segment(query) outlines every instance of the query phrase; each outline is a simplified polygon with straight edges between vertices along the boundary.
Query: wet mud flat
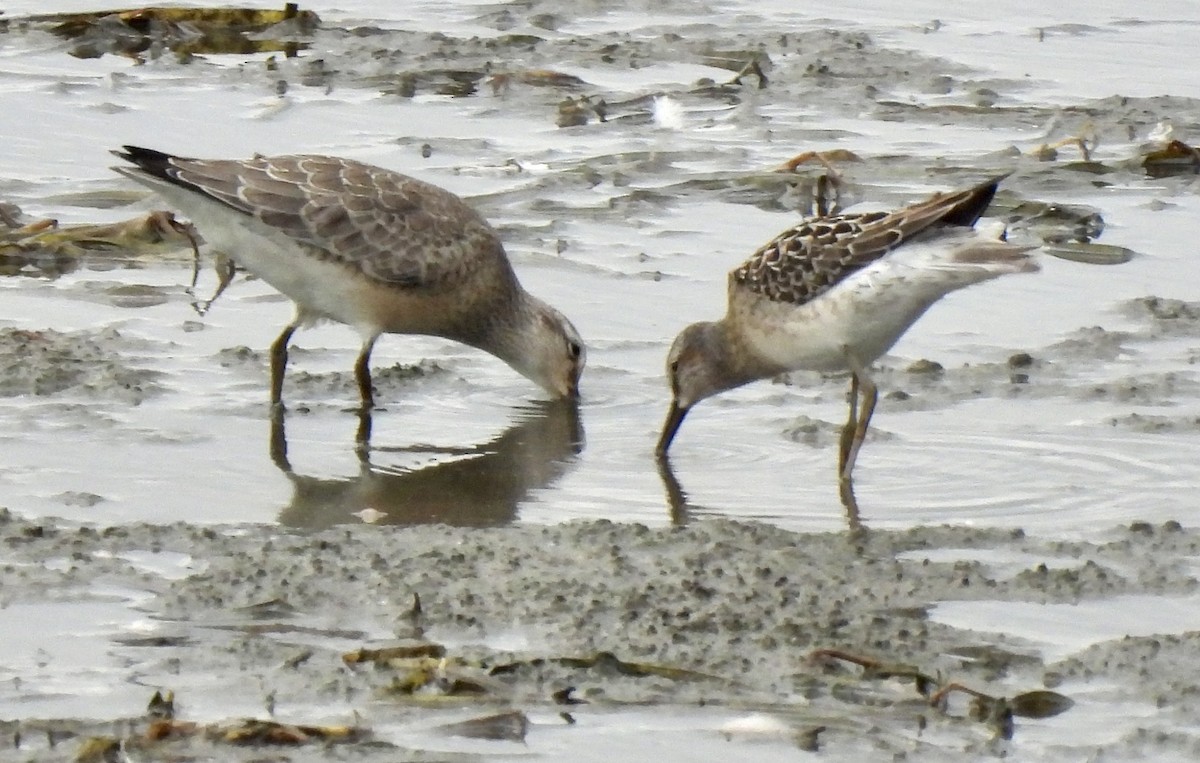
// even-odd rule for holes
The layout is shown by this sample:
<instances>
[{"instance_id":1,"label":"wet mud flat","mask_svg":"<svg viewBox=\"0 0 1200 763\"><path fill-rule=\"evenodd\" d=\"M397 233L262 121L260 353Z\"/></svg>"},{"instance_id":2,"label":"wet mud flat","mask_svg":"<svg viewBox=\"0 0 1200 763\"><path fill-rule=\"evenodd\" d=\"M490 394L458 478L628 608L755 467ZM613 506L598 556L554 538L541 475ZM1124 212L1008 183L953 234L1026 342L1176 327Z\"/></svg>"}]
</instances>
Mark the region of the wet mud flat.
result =
<instances>
[{"instance_id":1,"label":"wet mud flat","mask_svg":"<svg viewBox=\"0 0 1200 763\"><path fill-rule=\"evenodd\" d=\"M0 513L0 583L7 611L126 598L138 617L109 633L103 691L94 687L94 707L74 718L4 720L3 759L60 761L84 750L84 759L119 760L116 744L136 760L394 760L461 759L530 753L600 759L609 753L591 748L600 733L612 751L668 739L680 761L704 750L734 759L793 759L802 748L836 760L918 755L923 760L959 759L963 753L1011 754L1024 759L1116 759L1142 753L1160 760L1191 759L1200 752L1195 726L1196 635L1111 637L1064 632L1082 642L1069 650L941 622L940 610L974 602L1055 610L1153 596L1160 606L1196 598L1200 534L1173 522L1116 527L1092 541L1043 540L1016 530L935 527L859 534L797 534L763 524L713 520L663 529L599 521L487 529L346 527L305 534L261 526L204 527L186 524L98 526L25 519L5 510ZM1035 703L1017 712L1056 714L1053 727L1034 717L976 718L960 692L936 709L917 690L918 672L926 695L953 682L992 697L1055 696L1059 705L1048 712ZM10 708L40 701L53 664L3 676L2 703ZM175 720L169 731L142 709L155 692L174 694ZM247 732L246 718L278 722L297 733L273 736ZM820 651L843 650L879 661L865 670ZM679 715L691 717L690 741L677 739Z\"/></svg>"},{"instance_id":2,"label":"wet mud flat","mask_svg":"<svg viewBox=\"0 0 1200 763\"><path fill-rule=\"evenodd\" d=\"M1193 529L1200 317L1193 290L1194 151L1156 177L1146 165L1148 135L1167 119L1192 144L1200 127L1200 99L1169 95L1060 98L1034 76L959 63L995 37L982 34L950 56L917 50L909 27L863 30L869 15L834 25L762 3L732 19L688 3L657 3L650 21L604 1L581 6L553 1L465 10L452 4L393 22L391 6L286 32L304 38L267 62L170 49L168 39L121 49L105 26L83 53L32 26L5 39L46 68L14 78L14 114L35 104L63 126L25 139L40 162L13 164L0 189L20 205L3 240L6 325L0 328L0 407L10 463L0 480L0 719L0 760L458 760L535 755L551 759L696 759L957 760L986 754L1024 760L1196 760L1197 531ZM202 316L185 290L191 254L160 225L96 229L96 220L161 219L119 185L97 136L209 156L300 150L355 155L453 188L498 225L522 275L572 308L592 349L579 418L544 411L480 434L467 419L505 416L532 392L523 381L458 349L396 341L395 365L379 369L381 445L363 465L349 457L350 339L305 337L289 379L291 463L267 460L264 350L287 317L277 297L242 277ZM993 211L1015 240L1069 247L1099 238L1139 255L1110 269L1046 257L1043 275L937 307L877 373L885 395L867 455L866 534L792 532L778 526L807 511L839 518L831 489L797 495L794 474L829 473L846 381L800 375L712 404L724 428L697 423L673 474L657 474L649 453L665 401L661 363L674 330L718 311L726 271L776 231L812 211L820 177L837 172L835 204L882 207L1011 170ZM414 443L421 456L482 456L506 484L386 463ZM1067 39L1101 46L1129 24L1045 28L1037 55L1053 61ZM433 520L504 528L406 527L426 475L446 507ZM959 467L988 474L1018 468L988 496ZM915 39L941 51L954 28L930 23ZM1066 430L1093 449L1054 461ZM824 161L787 165L801 151L833 148ZM927 696L957 683L992 700L953 690L937 708ZM90 223L84 229L41 227L45 215ZM972 440L985 425L1001 433L993 452ZM1028 341L995 329L1035 322ZM383 509L379 525L359 526L362 508ZM196 130L216 113L229 116L228 129ZM1127 68L1162 57L1120 51ZM996 511L989 498L1019 505L1015 514ZM354 477L328 472L339 457Z\"/></svg>"}]
</instances>

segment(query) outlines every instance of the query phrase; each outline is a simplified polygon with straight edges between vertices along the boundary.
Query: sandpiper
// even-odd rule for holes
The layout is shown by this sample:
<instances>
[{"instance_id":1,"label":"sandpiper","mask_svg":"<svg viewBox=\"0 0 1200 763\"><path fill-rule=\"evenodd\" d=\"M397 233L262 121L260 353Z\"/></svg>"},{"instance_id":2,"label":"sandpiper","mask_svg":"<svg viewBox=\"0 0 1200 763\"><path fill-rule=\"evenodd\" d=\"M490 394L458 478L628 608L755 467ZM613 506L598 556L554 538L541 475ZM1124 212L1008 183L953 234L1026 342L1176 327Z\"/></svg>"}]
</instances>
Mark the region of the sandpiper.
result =
<instances>
[{"instance_id":1,"label":"sandpiper","mask_svg":"<svg viewBox=\"0 0 1200 763\"><path fill-rule=\"evenodd\" d=\"M877 400L877 389L867 370L932 304L949 292L1005 274L1036 271L1038 266L1028 253L1034 248L1004 242L1002 226L990 237L973 228L991 201L1002 176L961 191L940 194L898 211L842 214L811 219L782 232L729 274L727 315L719 321L694 323L679 333L669 352L667 366L673 398L656 450L663 460L684 418L696 403L720 392L792 370L850 371L849 419L842 430L839 448L839 493L853 520L858 516L852 481L853 468Z\"/></svg>"},{"instance_id":2,"label":"sandpiper","mask_svg":"<svg viewBox=\"0 0 1200 763\"><path fill-rule=\"evenodd\" d=\"M210 244L296 302L295 316L271 346L271 403L280 410L289 339L297 328L328 319L354 327L363 339L354 369L364 412L374 407L368 356L381 333L424 334L450 339L490 352L558 398L575 398L585 358L584 344L575 328L560 312L522 289L495 230L460 198L437 186L385 169L342 158L316 155L257 156L244 160L211 160L180 157L145 148L129 146L113 153L135 165L112 169L150 188L189 218Z\"/></svg>"}]
</instances>

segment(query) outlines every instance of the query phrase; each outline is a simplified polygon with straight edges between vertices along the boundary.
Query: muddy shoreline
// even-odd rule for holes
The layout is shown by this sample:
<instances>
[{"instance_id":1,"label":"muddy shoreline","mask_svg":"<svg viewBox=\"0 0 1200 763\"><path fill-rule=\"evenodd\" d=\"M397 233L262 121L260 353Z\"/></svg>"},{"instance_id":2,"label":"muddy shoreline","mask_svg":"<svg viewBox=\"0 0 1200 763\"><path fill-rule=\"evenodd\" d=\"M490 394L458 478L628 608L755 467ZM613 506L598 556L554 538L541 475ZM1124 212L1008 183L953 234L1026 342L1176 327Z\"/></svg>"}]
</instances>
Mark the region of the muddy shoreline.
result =
<instances>
[{"instance_id":1,"label":"muddy shoreline","mask_svg":"<svg viewBox=\"0 0 1200 763\"><path fill-rule=\"evenodd\" d=\"M1002 697L1046 688L1082 700L1097 684L1119 687L1125 701L1157 706L1162 719L1189 717L1196 707L1188 671L1179 672L1195 643L1189 636L1105 639L1062 660L1044 660L1035 643L938 623L938 604L977 601L1071 605L1126 596L1195 597L1200 586L1193 574L1200 534L1173 523L1113 528L1086 542L1029 537L1020 531L938 527L861 535L792 533L764 524L711 520L661 529L600 521L487 529L346 527L317 532L288 532L264 526L204 527L182 523L101 527L27 519L0 512L1 582L7 608L31 603L85 601L115 590L139 591L139 626L108 634L120 664L111 681L175 695L181 719L214 724L236 722L244 715L294 724L351 725L361 736L335 745L339 756L363 760L420 759L417 741L456 720L514 710L536 719L520 737L532 752L605 714L672 708L714 709L710 738L730 736L721 724L753 712L780 720L784 740L822 726L819 747L834 761L860 754L899 754L929 745L936 751L1020 749L1031 720L1016 719L1012 740L1004 741L956 702L943 711L928 707L909 681L863 678L857 668L808 659L815 649L843 649L921 670ZM91 717L5 721L5 746L24 760L55 760L86 736L136 737L149 723L138 708L98 700ZM388 665L346 665L346 653L412 643L444 646L443 672L473 685L471 691L449 689L447 679L416 692L397 689L407 669ZM257 760L264 751L197 736L140 745L145 760L195 754ZM1153 748L1172 755L1200 751L1200 737L1180 732ZM271 750L290 759L318 758L325 745L315 742ZM1104 748L1134 750L1146 743L1140 730L1131 728ZM38 681L31 677L8 700L37 699ZM169 582L151 571L158 564L192 572ZM644 672L595 661L605 653ZM501 752L513 741L505 735L483 751ZM218 704L196 694L220 692ZM931 728L924 743L916 721Z\"/></svg>"}]
</instances>

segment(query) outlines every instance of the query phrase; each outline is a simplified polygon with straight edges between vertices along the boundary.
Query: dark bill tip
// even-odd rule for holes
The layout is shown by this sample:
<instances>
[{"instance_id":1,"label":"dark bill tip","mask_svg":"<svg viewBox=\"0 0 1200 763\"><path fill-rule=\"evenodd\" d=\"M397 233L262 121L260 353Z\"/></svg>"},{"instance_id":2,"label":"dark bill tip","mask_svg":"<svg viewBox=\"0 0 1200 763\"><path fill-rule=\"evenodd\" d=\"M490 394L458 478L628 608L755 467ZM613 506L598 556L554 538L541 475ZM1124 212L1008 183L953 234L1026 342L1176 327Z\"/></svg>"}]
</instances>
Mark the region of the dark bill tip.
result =
<instances>
[{"instance_id":1,"label":"dark bill tip","mask_svg":"<svg viewBox=\"0 0 1200 763\"><path fill-rule=\"evenodd\" d=\"M672 400L655 452L659 458L664 458L675 436L690 408L681 407L676 400Z\"/></svg>"}]
</instances>

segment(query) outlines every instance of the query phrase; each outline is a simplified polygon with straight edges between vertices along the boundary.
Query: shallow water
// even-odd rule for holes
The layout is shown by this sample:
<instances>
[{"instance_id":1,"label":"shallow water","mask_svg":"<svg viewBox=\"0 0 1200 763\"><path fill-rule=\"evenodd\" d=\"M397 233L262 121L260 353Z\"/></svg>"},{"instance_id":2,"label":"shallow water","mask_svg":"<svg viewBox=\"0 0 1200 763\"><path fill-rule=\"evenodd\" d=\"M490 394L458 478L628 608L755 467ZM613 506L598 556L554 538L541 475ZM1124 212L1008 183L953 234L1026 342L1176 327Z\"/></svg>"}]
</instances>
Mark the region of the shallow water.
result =
<instances>
[{"instance_id":1,"label":"shallow water","mask_svg":"<svg viewBox=\"0 0 1200 763\"><path fill-rule=\"evenodd\" d=\"M1012 146L1031 148L1042 125L988 114L963 121L917 116L905 123L846 113L817 89L796 107L770 89L740 93L736 103L699 103L683 94L699 75L728 80L725 70L657 61L632 71L586 58L556 64L614 100L621 94L675 93L684 105L681 128L606 123L559 130L548 113L558 95L521 92L461 99L424 94L407 100L375 94L346 76L328 90L292 85L281 111L271 112L270 80L255 65L217 58L194 66L69 58L49 36L31 33L8 40L5 130L26 148L2 159L12 198L29 213L68 221L128 216L129 208L100 211L53 203L55 193L121 187L99 136L199 155L238 155L253 151L332 151L406 170L473 198L504 232L527 287L568 309L591 346L582 417L587 447L524 492L510 518L547 523L581 515L663 523L671 514L649 453L666 404L661 364L669 340L685 321L719 315L727 269L796 216L722 200L721 195L669 191L692 175L766 169L802 149L846 147L866 157L898 155L916 167L933 162L1019 170L1009 186L1030 198L1095 207L1106 219L1105 243L1128 246L1144 255L1121 268L1095 268L1046 258L1044 273L974 288L944 300L895 348L892 366L930 357L948 367L1002 361L1015 350L1034 353L1077 327L1122 325L1113 313L1128 297L1189 295L1188 236L1194 196L1181 186L1123 174L1105 189L1028 159L979 162L979 156ZM148 345L134 363L161 372L163 393L139 405L106 409L104 398L57 401L28 429L28 399L8 400L9 431L22 443L13 470L38 475L30 481L10 477L0 497L20 510L104 521L185 517L194 521L337 522L337 515L302 521L288 509L291 479L270 461L261 356L222 369L213 356L238 345L262 352L290 315L290 307L260 284L242 280L201 319L187 308L183 263L96 271L85 266L53 281L6 279L8 324L22 328L96 331L109 326ZM1172 345L1151 343L1110 361L1050 357L1063 392L1025 399L1004 389L963 404L881 405L875 425L890 436L865 450L858 481L868 521L880 526L969 521L1054 531L1137 516L1152 520L1184 517L1197 442L1191 428L1139 438L1111 426L1112 418L1138 410L1188 420L1195 402L1166 392L1140 400L1078 399L1077 389L1166 368L1191 380ZM761 30L783 25L795 35L827 27L871 31L880 43L919 48L893 86L895 96L918 106L963 101L910 89L943 68L987 84L1014 83L1001 102L1035 105L1044 115L1097 95L1094 73L1113 37L1128 45L1166 44L1185 23L1110 23L1052 33L1039 43L1031 30L1052 20L1022 17L1019 30L990 14L944 21L934 33L917 10L899 20L872 8L846 9L837 24L755 4L752 10L727 8L738 34L689 18L691 35L762 41ZM842 382L807 381L794 391L763 383L705 403L690 417L675 450L675 473L698 512L764 518L801 530L839 527L830 443L800 448L779 436L797 414L837 423L842 415ZM540 393L491 358L432 340L392 337L379 344L375 367L431 360L447 372L381 394L385 409L376 415L373 466L396 477L504 439ZM320 373L317 389L289 389L288 397L314 412L288 421L305 473L351 487L363 474L352 449L351 388L344 381L356 344L350 331L334 327L301 334L291 374ZM664 18L599 9L549 37L580 35L629 40L661 34ZM430 10L425 22L463 34L478 32L486 9L452 5ZM1132 155L1137 141L1107 142L1126 114L1092 117L1105 138L1099 159ZM161 303L136 309L113 303L112 287L132 283L151 287ZM902 181L882 199L857 188L851 194L878 205L908 200L942 183ZM903 175L872 163L845 167L850 181ZM60 429L85 429L73 439L70 463L54 464ZM805 45L771 51L781 78ZM80 511L55 496L85 492L105 499ZM1187 96L1194 85L1183 76L1157 81L1166 92ZM979 48L1010 46L980 71ZM104 429L80 423L84 413L116 420ZM1146 203L1168 198L1172 208L1152 213ZM54 129L32 131L31 111ZM415 152L425 142L435 148L429 160ZM637 202L633 192L669 189ZM347 73L366 68L352 55ZM1131 126L1144 134L1155 119ZM886 71L870 82L889 85Z\"/></svg>"},{"instance_id":2,"label":"shallow water","mask_svg":"<svg viewBox=\"0 0 1200 763\"><path fill-rule=\"evenodd\" d=\"M1016 170L1005 186L1021 198L1093 208L1105 219L1102 243L1132 248L1139 256L1122 266L1096 267L1043 256L1043 273L989 283L943 299L879 364L883 396L855 476L867 526L894 530L943 523L1018 528L1048 538L1091 537L1132 521L1192 523L1200 448L1200 320L1162 321L1129 303L1144 296L1193 299L1200 281L1193 250L1199 205L1194 177L1151 180L1130 163L1159 119L1173 118L1177 137L1197 142L1200 86L1187 65L1200 12L1192 2L1159 3L1130 20L1123 6L1068 1L1031 16L1022 2L950 9L942 4L841 3L812 15L790 3L537 4L529 8L440 2L398 15L387 2L312 6L326 22L312 50L268 73L264 57L214 57L183 66L165 58L137 65L115 56L79 61L43 31L4 34L0 49L0 199L63 223L120 220L159 207L155 200L103 210L64 202L62 193L128 190L105 151L124 142L202 156L324 151L370 161L437 183L468 198L501 229L524 285L567 311L589 344L578 420L492 357L432 338L384 337L373 355L380 392L368 461L355 454L354 333L336 325L298 333L287 386L286 459L268 417L265 350L291 315L291 306L262 283L240 277L203 317L189 306L189 261L85 261L56 278L36 269L0 280L0 328L69 332L62 345L94 374L55 393L0 397L0 435L8 456L0 477L0 502L18 514L118 525L135 522L260 523L319 529L382 512L381 524L535 525L599 518L656 525L714 517L763 520L796 531L844 529L834 474L836 434L844 413L845 380L799 375L788 384L762 382L703 403L688 419L673 450L672 475L661 475L650 453L668 401L662 366L670 341L683 324L722 313L726 271L799 215L781 182L741 182L805 150L849 149L866 161L844 165L848 203L889 206L996 172ZM460 68L553 69L589 83L573 92L522 85L456 99L425 88L409 99L380 92L395 71L439 69L438 54L459 45ZM771 57L768 87L700 93L697 79L727 82L734 74L705 60L706 51L760 49ZM1017 154L1088 126L1102 137L1096 158L1112 171L1099 176L1075 166L1071 147L1052 163ZM614 119L566 129L554 125L558 101L585 92L610 102ZM678 120L655 122L647 95L672 97L682 108ZM476 45L504 34L536 34L546 41L530 48ZM959 609L956 627L1000 628L987 610ZM1014 383L1007 359L1021 351L1037 360L1026 382ZM932 381L904 370L916 359L935 359L946 371ZM22 349L1 346L20 394ZM339 31L361 25L396 33L354 37ZM304 85L317 56L333 74ZM1193 609L1166 631L1200 628ZM45 10L37 3L15 3L6 15ZM531 25L536 12L557 16L552 28ZM870 35L865 54L855 50L856 34Z\"/></svg>"}]
</instances>

